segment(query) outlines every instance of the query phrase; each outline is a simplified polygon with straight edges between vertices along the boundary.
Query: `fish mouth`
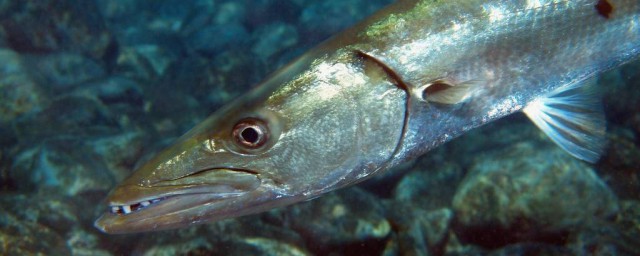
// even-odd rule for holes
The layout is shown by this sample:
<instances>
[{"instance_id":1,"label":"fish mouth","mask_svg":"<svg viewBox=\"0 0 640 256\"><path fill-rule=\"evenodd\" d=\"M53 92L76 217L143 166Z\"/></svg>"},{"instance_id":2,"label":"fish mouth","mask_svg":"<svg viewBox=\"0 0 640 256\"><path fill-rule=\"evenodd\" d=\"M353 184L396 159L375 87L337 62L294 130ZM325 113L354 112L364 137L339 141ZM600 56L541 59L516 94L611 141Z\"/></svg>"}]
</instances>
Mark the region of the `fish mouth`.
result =
<instances>
[{"instance_id":1,"label":"fish mouth","mask_svg":"<svg viewBox=\"0 0 640 256\"><path fill-rule=\"evenodd\" d=\"M158 198L147 200L142 201L137 203L126 205L111 205L110 208L112 214L125 215L132 213L145 208L151 205L159 202L167 198L165 197L161 197L163 198Z\"/></svg>"},{"instance_id":2,"label":"fish mouth","mask_svg":"<svg viewBox=\"0 0 640 256\"><path fill-rule=\"evenodd\" d=\"M109 209L93 224L99 229L107 233L127 233L166 229L177 227L185 223L195 223L207 220L220 219L228 215L226 211L238 202L248 201L272 193L268 180L263 179L255 172L243 170L216 168L198 172L178 179L158 182L145 186L138 184L125 183L114 190L107 199Z\"/></svg>"}]
</instances>

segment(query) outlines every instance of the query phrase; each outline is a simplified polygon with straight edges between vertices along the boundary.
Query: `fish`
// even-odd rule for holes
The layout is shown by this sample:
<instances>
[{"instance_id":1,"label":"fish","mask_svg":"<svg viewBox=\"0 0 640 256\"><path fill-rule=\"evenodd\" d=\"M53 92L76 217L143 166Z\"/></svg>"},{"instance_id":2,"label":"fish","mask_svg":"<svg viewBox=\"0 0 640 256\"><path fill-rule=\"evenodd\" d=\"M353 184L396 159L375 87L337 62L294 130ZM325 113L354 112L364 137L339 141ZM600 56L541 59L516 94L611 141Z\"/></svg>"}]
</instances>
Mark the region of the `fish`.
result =
<instances>
[{"instance_id":1,"label":"fish","mask_svg":"<svg viewBox=\"0 0 640 256\"><path fill-rule=\"evenodd\" d=\"M328 192L355 184L419 156L477 127L514 113L523 112L546 134L569 154L587 162L597 162L606 144L605 118L598 94L597 74L639 58L640 50L640 0L400 0L320 44L273 74L252 90L221 108L140 167L113 190L106 199L107 209L93 225L105 233L128 233L172 229L257 213L316 198Z\"/></svg>"}]
</instances>

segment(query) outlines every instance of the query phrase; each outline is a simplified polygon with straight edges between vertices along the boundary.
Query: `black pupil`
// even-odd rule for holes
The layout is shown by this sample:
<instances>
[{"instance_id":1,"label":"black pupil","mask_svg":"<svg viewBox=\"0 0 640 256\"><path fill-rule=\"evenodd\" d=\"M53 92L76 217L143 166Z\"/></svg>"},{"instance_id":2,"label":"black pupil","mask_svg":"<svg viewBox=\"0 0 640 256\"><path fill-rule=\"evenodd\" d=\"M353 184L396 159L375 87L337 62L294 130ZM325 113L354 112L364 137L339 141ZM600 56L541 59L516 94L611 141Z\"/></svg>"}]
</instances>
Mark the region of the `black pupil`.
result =
<instances>
[{"instance_id":1,"label":"black pupil","mask_svg":"<svg viewBox=\"0 0 640 256\"><path fill-rule=\"evenodd\" d=\"M259 140L259 134L257 130L255 128L251 127L246 127L241 133L242 139L247 142L252 144L256 144Z\"/></svg>"}]
</instances>

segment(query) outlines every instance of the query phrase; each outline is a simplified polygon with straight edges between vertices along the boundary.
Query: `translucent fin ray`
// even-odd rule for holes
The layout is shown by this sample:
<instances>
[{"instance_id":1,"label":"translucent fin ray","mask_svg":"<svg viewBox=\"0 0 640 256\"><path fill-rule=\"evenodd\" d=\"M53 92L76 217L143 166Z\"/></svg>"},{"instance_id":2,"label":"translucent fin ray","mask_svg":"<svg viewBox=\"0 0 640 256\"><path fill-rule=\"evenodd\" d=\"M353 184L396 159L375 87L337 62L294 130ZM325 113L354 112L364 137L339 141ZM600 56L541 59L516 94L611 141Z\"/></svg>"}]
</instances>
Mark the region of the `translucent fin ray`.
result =
<instances>
[{"instance_id":1,"label":"translucent fin ray","mask_svg":"<svg viewBox=\"0 0 640 256\"><path fill-rule=\"evenodd\" d=\"M592 163L597 161L604 150L605 142L605 119L603 110L599 95L595 91L595 77L583 82L570 85L557 89L546 96L535 99L526 106L523 111L537 126L557 144L563 149L572 155L578 158Z\"/></svg>"}]
</instances>

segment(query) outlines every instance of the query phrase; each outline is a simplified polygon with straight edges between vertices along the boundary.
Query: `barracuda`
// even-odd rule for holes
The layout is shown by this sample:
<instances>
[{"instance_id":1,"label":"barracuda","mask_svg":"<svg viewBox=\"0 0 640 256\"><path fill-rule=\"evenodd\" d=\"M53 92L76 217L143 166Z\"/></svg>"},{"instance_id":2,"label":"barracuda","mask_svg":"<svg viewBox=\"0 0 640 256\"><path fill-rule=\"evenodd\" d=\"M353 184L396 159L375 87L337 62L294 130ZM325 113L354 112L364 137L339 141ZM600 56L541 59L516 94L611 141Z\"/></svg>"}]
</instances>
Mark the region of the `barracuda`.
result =
<instances>
[{"instance_id":1,"label":"barracuda","mask_svg":"<svg viewBox=\"0 0 640 256\"><path fill-rule=\"evenodd\" d=\"M595 75L638 57L640 50L640 0L517 0L513 1L473 0L405 0L393 4L310 51L273 75L255 89L213 114L143 166L111 192L107 200L110 209L95 222L96 227L107 233L139 232L184 227L189 225L255 213L317 197L324 193L359 182L404 161L418 156L478 126L522 110L547 134L568 153L589 162L596 162L603 148L605 127L603 112L591 85Z\"/></svg>"}]
</instances>

